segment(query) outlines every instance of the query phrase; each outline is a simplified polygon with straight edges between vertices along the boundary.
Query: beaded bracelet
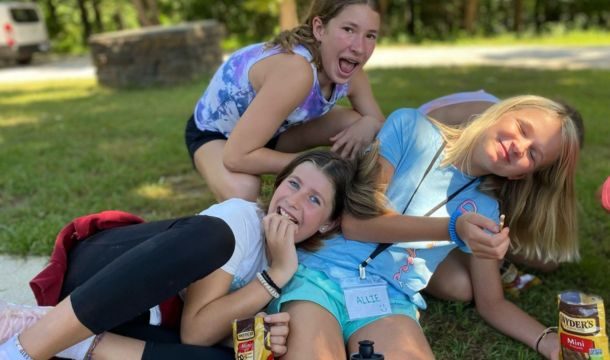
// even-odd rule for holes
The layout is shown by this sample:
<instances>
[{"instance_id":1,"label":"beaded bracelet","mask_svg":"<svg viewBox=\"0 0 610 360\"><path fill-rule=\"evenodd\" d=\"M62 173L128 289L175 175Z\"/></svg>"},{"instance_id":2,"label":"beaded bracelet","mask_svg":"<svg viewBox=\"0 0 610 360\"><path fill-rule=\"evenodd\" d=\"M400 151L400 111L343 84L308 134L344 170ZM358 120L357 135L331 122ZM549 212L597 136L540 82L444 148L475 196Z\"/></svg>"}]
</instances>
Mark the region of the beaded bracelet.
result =
<instances>
[{"instance_id":1,"label":"beaded bracelet","mask_svg":"<svg viewBox=\"0 0 610 360\"><path fill-rule=\"evenodd\" d=\"M555 326L551 326L551 327L546 328L538 337L536 341L535 348L536 352L539 353L539 346L541 342L546 335L550 333L557 333L557 329L559 329Z\"/></svg>"},{"instance_id":2,"label":"beaded bracelet","mask_svg":"<svg viewBox=\"0 0 610 360\"><path fill-rule=\"evenodd\" d=\"M263 270L261 274L262 274L263 278L266 280L269 285L275 289L277 293L281 295L282 294L282 290L281 289L272 279L266 270Z\"/></svg>"},{"instance_id":3,"label":"beaded bracelet","mask_svg":"<svg viewBox=\"0 0 610 360\"><path fill-rule=\"evenodd\" d=\"M260 272L256 273L257 278L262 285L272 297L276 299L280 297L280 294L268 283Z\"/></svg>"},{"instance_id":4,"label":"beaded bracelet","mask_svg":"<svg viewBox=\"0 0 610 360\"><path fill-rule=\"evenodd\" d=\"M464 213L459 209L456 209L452 214L449 221L448 230L450 238L451 241L455 243L459 246L461 247L465 247L466 246L465 242L461 239L457 233L456 226L457 219Z\"/></svg>"},{"instance_id":5,"label":"beaded bracelet","mask_svg":"<svg viewBox=\"0 0 610 360\"><path fill-rule=\"evenodd\" d=\"M95 336L85 356L84 360L92 360L93 358L93 352L96 347L102 339L105 334L106 333L102 333L100 334Z\"/></svg>"}]
</instances>

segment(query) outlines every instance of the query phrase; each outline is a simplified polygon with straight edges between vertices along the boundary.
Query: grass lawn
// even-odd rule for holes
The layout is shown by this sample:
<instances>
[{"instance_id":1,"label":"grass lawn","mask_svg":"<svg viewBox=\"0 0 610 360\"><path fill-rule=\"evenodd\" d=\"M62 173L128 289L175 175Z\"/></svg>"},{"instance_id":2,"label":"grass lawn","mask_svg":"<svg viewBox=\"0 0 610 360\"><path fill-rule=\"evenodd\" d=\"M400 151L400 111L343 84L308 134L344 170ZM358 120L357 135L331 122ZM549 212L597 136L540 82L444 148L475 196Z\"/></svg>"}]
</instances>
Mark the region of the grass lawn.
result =
<instances>
[{"instance_id":1,"label":"grass lawn","mask_svg":"<svg viewBox=\"0 0 610 360\"><path fill-rule=\"evenodd\" d=\"M192 214L208 206L213 200L201 179L193 172L183 141L184 125L205 85L204 80L184 86L160 89L118 91L100 87L93 81L0 85L0 252L16 254L49 254L56 234L63 225L78 216L107 209L119 209L135 213L149 220ZM371 70L369 74L377 98L386 114L399 107L415 106L429 99L460 90L483 88L501 97L525 93L533 93L567 100L582 111L586 127L585 147L581 157L577 182L580 205L579 213L582 259L579 263L565 265L551 275L540 274L544 284L524 293L516 302L549 326L557 322L556 294L562 290L575 289L599 294L610 304L610 280L607 275L610 268L610 217L601 210L595 195L596 189L610 173L610 109L607 104L610 97L610 72L598 70L568 71L549 71L483 67L461 67L457 68L397 69ZM432 301L422 318L423 327L439 359L539 359L534 351L497 333L482 322L472 307L457 303Z\"/></svg>"}]
</instances>

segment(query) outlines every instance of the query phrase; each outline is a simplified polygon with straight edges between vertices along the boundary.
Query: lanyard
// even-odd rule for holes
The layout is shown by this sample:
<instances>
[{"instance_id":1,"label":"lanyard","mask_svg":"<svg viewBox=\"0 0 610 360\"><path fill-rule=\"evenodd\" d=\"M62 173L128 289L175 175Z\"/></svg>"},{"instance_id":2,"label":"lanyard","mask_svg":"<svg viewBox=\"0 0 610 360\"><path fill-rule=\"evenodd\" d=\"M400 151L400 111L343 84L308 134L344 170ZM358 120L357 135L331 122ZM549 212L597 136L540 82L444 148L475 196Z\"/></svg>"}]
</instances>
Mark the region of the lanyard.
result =
<instances>
[{"instance_id":1,"label":"lanyard","mask_svg":"<svg viewBox=\"0 0 610 360\"><path fill-rule=\"evenodd\" d=\"M368 258L359 265L359 275L361 279L366 279L366 267L375 257L394 244L390 243L384 243L378 245L374 251L370 254ZM428 166L413 193L407 202L407 203L402 212L404 215L414 196L437 160L445 146L447 142L443 142ZM474 178L451 194L450 195L424 214L425 217L430 215L453 199L461 192L475 182L478 178Z\"/></svg>"}]
</instances>

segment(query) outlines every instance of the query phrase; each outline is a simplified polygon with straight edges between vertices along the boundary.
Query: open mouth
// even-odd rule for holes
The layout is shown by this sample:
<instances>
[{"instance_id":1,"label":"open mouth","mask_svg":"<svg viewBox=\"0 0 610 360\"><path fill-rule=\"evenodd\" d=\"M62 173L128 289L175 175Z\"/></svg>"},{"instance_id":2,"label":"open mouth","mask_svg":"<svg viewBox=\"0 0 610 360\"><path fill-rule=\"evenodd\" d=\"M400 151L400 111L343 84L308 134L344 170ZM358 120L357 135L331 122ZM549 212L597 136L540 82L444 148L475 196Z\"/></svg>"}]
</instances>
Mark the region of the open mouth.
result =
<instances>
[{"instance_id":1,"label":"open mouth","mask_svg":"<svg viewBox=\"0 0 610 360\"><path fill-rule=\"evenodd\" d=\"M289 219L293 223L298 225L298 221L290 214L280 207L278 207L277 212L280 215Z\"/></svg>"},{"instance_id":2,"label":"open mouth","mask_svg":"<svg viewBox=\"0 0 610 360\"><path fill-rule=\"evenodd\" d=\"M342 72L346 74L349 74L355 70L356 68L360 63L357 61L349 59L344 58L340 58L339 61L339 67Z\"/></svg>"}]
</instances>

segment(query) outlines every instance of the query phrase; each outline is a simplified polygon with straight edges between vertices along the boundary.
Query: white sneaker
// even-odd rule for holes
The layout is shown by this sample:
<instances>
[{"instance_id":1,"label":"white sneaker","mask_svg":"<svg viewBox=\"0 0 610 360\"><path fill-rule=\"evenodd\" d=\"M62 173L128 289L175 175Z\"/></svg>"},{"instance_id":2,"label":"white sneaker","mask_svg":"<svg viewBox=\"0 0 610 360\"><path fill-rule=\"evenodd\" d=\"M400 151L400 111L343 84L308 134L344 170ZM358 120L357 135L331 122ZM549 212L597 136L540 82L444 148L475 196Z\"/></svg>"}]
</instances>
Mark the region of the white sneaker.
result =
<instances>
[{"instance_id":1,"label":"white sneaker","mask_svg":"<svg viewBox=\"0 0 610 360\"><path fill-rule=\"evenodd\" d=\"M8 303L0 299L0 344L3 343L14 335L19 333L32 325L48 312L53 307L45 307L24 305Z\"/></svg>"}]
</instances>

